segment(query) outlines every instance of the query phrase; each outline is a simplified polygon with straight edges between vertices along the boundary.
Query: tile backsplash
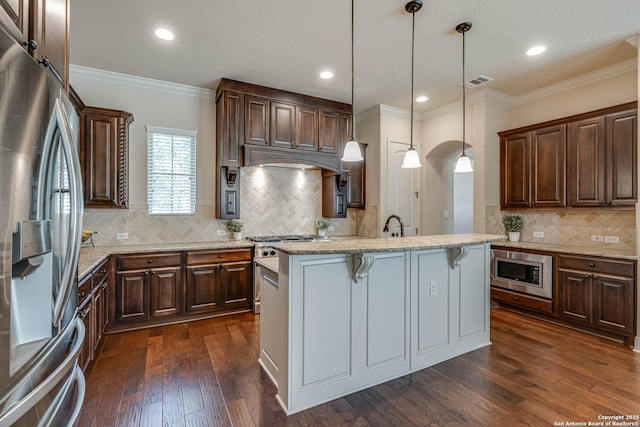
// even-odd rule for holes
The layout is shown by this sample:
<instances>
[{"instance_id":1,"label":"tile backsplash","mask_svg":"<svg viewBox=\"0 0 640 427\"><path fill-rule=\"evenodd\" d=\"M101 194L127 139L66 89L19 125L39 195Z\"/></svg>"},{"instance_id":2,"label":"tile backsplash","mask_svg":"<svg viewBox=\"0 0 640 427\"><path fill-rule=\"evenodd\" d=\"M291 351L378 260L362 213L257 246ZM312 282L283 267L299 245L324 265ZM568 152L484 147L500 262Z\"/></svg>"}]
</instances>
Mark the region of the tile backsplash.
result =
<instances>
[{"instance_id":1,"label":"tile backsplash","mask_svg":"<svg viewBox=\"0 0 640 427\"><path fill-rule=\"evenodd\" d=\"M598 245L604 245L618 249L636 250L636 238L635 211L596 210L582 211L556 210L558 211L516 211L523 217L524 225L521 235L521 241L538 242L592 247ZM500 211L500 206L486 206L486 232L494 234L506 234L502 221L502 216L506 213ZM614 236L619 236L619 243L610 243L591 241L591 235ZM540 238L533 237L533 233L537 231L544 231L544 237Z\"/></svg>"},{"instance_id":2,"label":"tile backsplash","mask_svg":"<svg viewBox=\"0 0 640 427\"><path fill-rule=\"evenodd\" d=\"M321 215L321 203L322 183L320 170L305 170L270 167L241 167L241 218L246 224L243 235L291 234L311 234L315 232L313 224L315 219ZM133 205L128 209L85 209L83 228L97 230L94 240L96 245L135 244L174 242L193 242L226 239L216 235L217 230L225 230L227 221L215 219L215 205L197 205L195 214L188 216L148 216L146 205ZM356 235L356 211L350 209L347 219L329 219L335 230L328 235ZM128 233L128 240L116 240L116 233Z\"/></svg>"}]
</instances>

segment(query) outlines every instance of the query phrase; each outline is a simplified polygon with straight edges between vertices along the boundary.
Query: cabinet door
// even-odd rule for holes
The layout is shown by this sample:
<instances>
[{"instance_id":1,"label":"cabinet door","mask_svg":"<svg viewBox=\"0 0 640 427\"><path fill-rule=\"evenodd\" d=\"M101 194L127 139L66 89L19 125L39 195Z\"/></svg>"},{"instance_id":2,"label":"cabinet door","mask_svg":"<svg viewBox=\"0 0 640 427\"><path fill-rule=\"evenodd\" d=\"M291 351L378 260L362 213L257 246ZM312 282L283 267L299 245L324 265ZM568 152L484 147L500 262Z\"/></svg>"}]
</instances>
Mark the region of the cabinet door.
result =
<instances>
[{"instance_id":1,"label":"cabinet door","mask_svg":"<svg viewBox=\"0 0 640 427\"><path fill-rule=\"evenodd\" d=\"M531 139L531 163L532 167L531 176L531 202L533 207L561 207L566 206L565 195L566 190L565 180L566 174L565 170L566 130L565 124L532 131Z\"/></svg>"},{"instance_id":2,"label":"cabinet door","mask_svg":"<svg viewBox=\"0 0 640 427\"><path fill-rule=\"evenodd\" d=\"M626 205L635 206L637 198L637 117L636 110L606 115L606 144L607 162L606 173L607 196L606 205L622 206Z\"/></svg>"},{"instance_id":3,"label":"cabinet door","mask_svg":"<svg viewBox=\"0 0 640 427\"><path fill-rule=\"evenodd\" d=\"M153 317L177 314L182 312L182 280L181 267L169 267L171 268L151 269L150 292L150 316Z\"/></svg>"},{"instance_id":4,"label":"cabinet door","mask_svg":"<svg viewBox=\"0 0 640 427\"><path fill-rule=\"evenodd\" d=\"M271 102L271 137L270 142L271 146L278 147L289 148L293 147L295 140L295 105L279 102Z\"/></svg>"},{"instance_id":5,"label":"cabinet door","mask_svg":"<svg viewBox=\"0 0 640 427\"><path fill-rule=\"evenodd\" d=\"M357 162L344 162L345 167L349 172L348 197L348 208L365 208L366 196L366 152L367 144L359 144L363 157L363 161Z\"/></svg>"},{"instance_id":6,"label":"cabinet door","mask_svg":"<svg viewBox=\"0 0 640 427\"><path fill-rule=\"evenodd\" d=\"M501 178L501 207L505 208L518 207L528 207L530 204L530 166L529 133L522 133L501 138L500 145L500 160L501 164L500 168Z\"/></svg>"},{"instance_id":7,"label":"cabinet door","mask_svg":"<svg viewBox=\"0 0 640 427\"><path fill-rule=\"evenodd\" d=\"M314 108L308 107L296 106L296 121L295 144L295 148L313 151L318 151L318 110Z\"/></svg>"},{"instance_id":8,"label":"cabinet door","mask_svg":"<svg viewBox=\"0 0 640 427\"><path fill-rule=\"evenodd\" d=\"M629 334L633 334L634 312L634 280L630 278L626 278L602 275L593 275L594 292L593 323L601 328L613 331Z\"/></svg>"},{"instance_id":9,"label":"cabinet door","mask_svg":"<svg viewBox=\"0 0 640 427\"><path fill-rule=\"evenodd\" d=\"M269 99L246 95L245 98L245 113L244 121L245 123L244 136L246 144L269 145Z\"/></svg>"},{"instance_id":10,"label":"cabinet door","mask_svg":"<svg viewBox=\"0 0 640 427\"><path fill-rule=\"evenodd\" d=\"M28 14L29 0L0 0L0 21L20 43L25 43L28 39Z\"/></svg>"},{"instance_id":11,"label":"cabinet door","mask_svg":"<svg viewBox=\"0 0 640 427\"><path fill-rule=\"evenodd\" d=\"M79 317L82 321L85 328L85 337L79 357L79 364L83 371L85 371L93 357L93 337L92 333L93 329L92 326L93 322L92 318L93 316L92 305L89 300L84 306L80 307L79 312Z\"/></svg>"},{"instance_id":12,"label":"cabinet door","mask_svg":"<svg viewBox=\"0 0 640 427\"><path fill-rule=\"evenodd\" d=\"M224 91L216 106L217 112L217 120L221 122L217 125L217 142L218 164L221 166L240 166L241 162L241 152L240 148L243 143L243 95L234 92Z\"/></svg>"},{"instance_id":13,"label":"cabinet door","mask_svg":"<svg viewBox=\"0 0 640 427\"><path fill-rule=\"evenodd\" d=\"M560 299L559 306L560 316L567 319L585 323L592 323L592 281L590 273L586 272L574 271L559 269L558 274L559 287L558 294Z\"/></svg>"},{"instance_id":14,"label":"cabinet door","mask_svg":"<svg viewBox=\"0 0 640 427\"><path fill-rule=\"evenodd\" d=\"M236 263L228 263L220 265L220 277L221 299L224 308L239 307L250 307L253 286L251 262L238 262Z\"/></svg>"},{"instance_id":15,"label":"cabinet door","mask_svg":"<svg viewBox=\"0 0 640 427\"><path fill-rule=\"evenodd\" d=\"M37 44L37 48L34 52L34 56L53 72L55 77L66 87L68 83L67 79L68 73L69 53L68 44L69 0L36 0L32 2L31 13L31 39L35 40Z\"/></svg>"},{"instance_id":16,"label":"cabinet door","mask_svg":"<svg viewBox=\"0 0 640 427\"><path fill-rule=\"evenodd\" d=\"M605 195L605 176L603 172L605 165L605 122L603 117L595 117L570 123L569 128L567 152L568 176L567 180L570 206L577 207L604 205Z\"/></svg>"},{"instance_id":17,"label":"cabinet door","mask_svg":"<svg viewBox=\"0 0 640 427\"><path fill-rule=\"evenodd\" d=\"M140 271L118 272L116 279L116 321L119 322L139 320L145 319L149 317L149 270Z\"/></svg>"},{"instance_id":18,"label":"cabinet door","mask_svg":"<svg viewBox=\"0 0 640 427\"><path fill-rule=\"evenodd\" d=\"M104 316L103 307L103 293L101 287L99 287L94 290L93 297L93 306L94 314L92 324L92 330L91 334L93 339L92 346L94 353L102 337L102 325Z\"/></svg>"},{"instance_id":19,"label":"cabinet door","mask_svg":"<svg viewBox=\"0 0 640 427\"><path fill-rule=\"evenodd\" d=\"M190 312L205 311L215 310L219 305L219 299L220 291L218 271L220 267L219 265L206 265L208 266L187 267L186 289L187 293L187 301L186 310Z\"/></svg>"},{"instance_id":20,"label":"cabinet door","mask_svg":"<svg viewBox=\"0 0 640 427\"><path fill-rule=\"evenodd\" d=\"M338 153L339 139L341 135L340 128L340 116L337 112L331 111L321 110L319 114L319 150L323 152L334 153Z\"/></svg>"},{"instance_id":21,"label":"cabinet door","mask_svg":"<svg viewBox=\"0 0 640 427\"><path fill-rule=\"evenodd\" d=\"M108 325L108 318L109 296L108 298L109 292L109 283L106 279L101 286L100 292L101 294L101 308L100 306L101 315L99 324L100 328L100 339L103 333L106 329Z\"/></svg>"}]
</instances>

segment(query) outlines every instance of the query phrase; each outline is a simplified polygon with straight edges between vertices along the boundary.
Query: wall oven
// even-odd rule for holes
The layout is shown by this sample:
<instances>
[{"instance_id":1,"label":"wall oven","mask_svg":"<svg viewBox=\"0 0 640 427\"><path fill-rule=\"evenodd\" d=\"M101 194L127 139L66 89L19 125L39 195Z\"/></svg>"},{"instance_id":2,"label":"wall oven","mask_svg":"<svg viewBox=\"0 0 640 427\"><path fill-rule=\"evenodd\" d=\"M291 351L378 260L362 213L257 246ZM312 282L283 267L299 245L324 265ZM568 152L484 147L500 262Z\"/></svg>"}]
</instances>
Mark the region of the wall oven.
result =
<instances>
[{"instance_id":1,"label":"wall oven","mask_svg":"<svg viewBox=\"0 0 640 427\"><path fill-rule=\"evenodd\" d=\"M492 249L491 254L491 285L497 287L508 289L546 298L552 298L552 284L553 258L550 256L525 252Z\"/></svg>"}]
</instances>

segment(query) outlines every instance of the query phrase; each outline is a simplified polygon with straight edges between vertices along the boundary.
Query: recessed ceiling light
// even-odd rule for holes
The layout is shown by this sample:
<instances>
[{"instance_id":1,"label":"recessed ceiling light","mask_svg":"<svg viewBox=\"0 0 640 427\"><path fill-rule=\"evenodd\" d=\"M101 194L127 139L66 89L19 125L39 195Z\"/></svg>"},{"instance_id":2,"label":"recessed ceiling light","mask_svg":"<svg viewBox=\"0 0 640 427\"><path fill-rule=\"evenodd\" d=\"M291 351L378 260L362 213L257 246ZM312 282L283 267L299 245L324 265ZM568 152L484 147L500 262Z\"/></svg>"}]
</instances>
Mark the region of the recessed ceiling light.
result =
<instances>
[{"instance_id":1,"label":"recessed ceiling light","mask_svg":"<svg viewBox=\"0 0 640 427\"><path fill-rule=\"evenodd\" d=\"M546 50L546 46L541 45L537 45L529 49L526 53L526 55L530 56L534 56L538 55L542 53Z\"/></svg>"},{"instance_id":2,"label":"recessed ceiling light","mask_svg":"<svg viewBox=\"0 0 640 427\"><path fill-rule=\"evenodd\" d=\"M154 34L159 38L163 40L173 40L174 38L174 34L170 31L166 29L162 28L158 28L160 29L156 29Z\"/></svg>"},{"instance_id":3,"label":"recessed ceiling light","mask_svg":"<svg viewBox=\"0 0 640 427\"><path fill-rule=\"evenodd\" d=\"M416 98L416 102L422 103L427 101L428 99L428 97L423 95L424 96L420 96Z\"/></svg>"},{"instance_id":4,"label":"recessed ceiling light","mask_svg":"<svg viewBox=\"0 0 640 427\"><path fill-rule=\"evenodd\" d=\"M326 70L328 71L323 71L320 73L320 77L323 79L330 79L334 76L333 72Z\"/></svg>"}]
</instances>

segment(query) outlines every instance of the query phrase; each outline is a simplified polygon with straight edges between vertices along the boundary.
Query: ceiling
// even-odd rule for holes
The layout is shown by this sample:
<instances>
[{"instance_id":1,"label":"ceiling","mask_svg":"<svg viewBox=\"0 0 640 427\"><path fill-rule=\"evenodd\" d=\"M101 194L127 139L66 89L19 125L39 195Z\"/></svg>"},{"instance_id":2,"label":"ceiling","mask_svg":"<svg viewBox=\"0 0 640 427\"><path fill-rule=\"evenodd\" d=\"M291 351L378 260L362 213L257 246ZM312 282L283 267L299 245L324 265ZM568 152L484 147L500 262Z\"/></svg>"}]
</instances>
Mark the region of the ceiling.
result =
<instances>
[{"instance_id":1,"label":"ceiling","mask_svg":"<svg viewBox=\"0 0 640 427\"><path fill-rule=\"evenodd\" d=\"M72 64L205 88L215 89L223 77L350 103L350 20L351 2L347 0L189 0L71 0L70 59ZM640 8L637 0L426 0L422 10L416 14L415 65L415 95L427 94L429 101L415 106L416 111L426 111L461 99L462 36L455 31L455 25L470 20L474 26L466 35L466 80L482 74L495 79L483 86L514 96L638 56L638 51L624 40L640 33ZM404 11L405 0L355 0L355 111L360 112L380 103L406 109L410 108L411 15ZM176 39L164 43L152 34L160 26L173 30ZM524 52L533 45L542 43L548 46L546 53L536 57L527 57ZM322 69L331 69L336 77L323 81L318 75Z\"/></svg>"}]
</instances>

